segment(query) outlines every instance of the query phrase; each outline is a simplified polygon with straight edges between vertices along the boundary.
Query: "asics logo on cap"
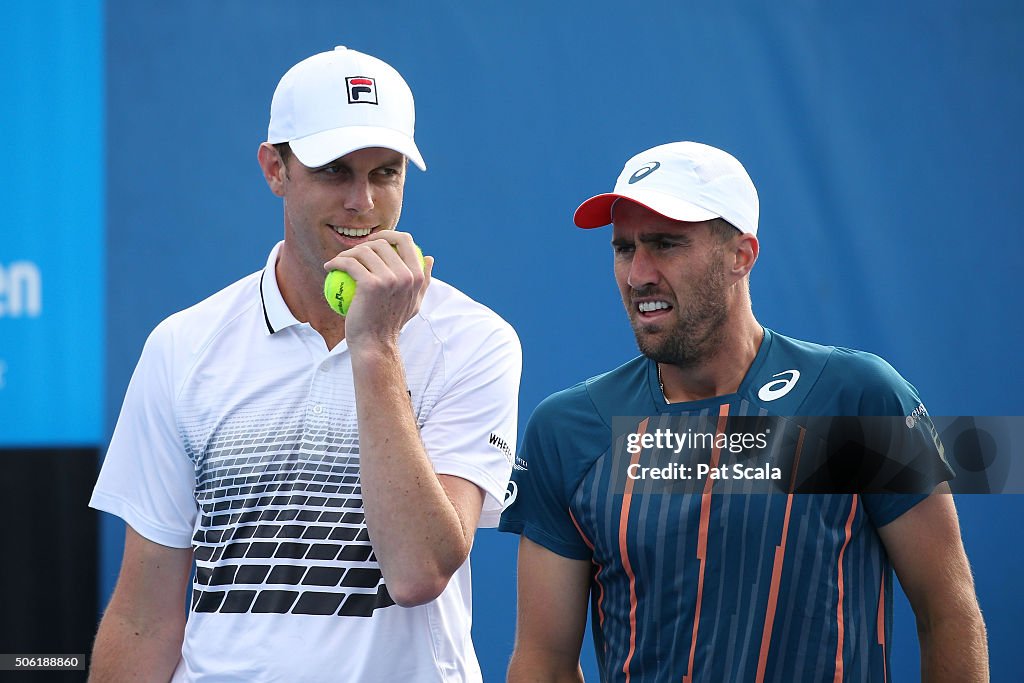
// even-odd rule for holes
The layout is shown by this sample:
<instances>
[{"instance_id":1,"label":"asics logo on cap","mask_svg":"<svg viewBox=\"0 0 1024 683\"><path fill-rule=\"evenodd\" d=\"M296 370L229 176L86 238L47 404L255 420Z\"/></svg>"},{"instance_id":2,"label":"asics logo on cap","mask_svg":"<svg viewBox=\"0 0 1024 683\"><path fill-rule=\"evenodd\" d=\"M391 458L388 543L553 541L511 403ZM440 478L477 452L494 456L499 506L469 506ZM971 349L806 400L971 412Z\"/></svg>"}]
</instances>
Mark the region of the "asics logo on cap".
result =
<instances>
[{"instance_id":1,"label":"asics logo on cap","mask_svg":"<svg viewBox=\"0 0 1024 683\"><path fill-rule=\"evenodd\" d=\"M661 166L660 162L655 161L653 162L648 162L632 174L628 181L629 184L633 184L641 180L655 171Z\"/></svg>"},{"instance_id":2,"label":"asics logo on cap","mask_svg":"<svg viewBox=\"0 0 1024 683\"><path fill-rule=\"evenodd\" d=\"M378 105L375 81L373 78L361 76L346 77L349 104L364 103Z\"/></svg>"}]
</instances>

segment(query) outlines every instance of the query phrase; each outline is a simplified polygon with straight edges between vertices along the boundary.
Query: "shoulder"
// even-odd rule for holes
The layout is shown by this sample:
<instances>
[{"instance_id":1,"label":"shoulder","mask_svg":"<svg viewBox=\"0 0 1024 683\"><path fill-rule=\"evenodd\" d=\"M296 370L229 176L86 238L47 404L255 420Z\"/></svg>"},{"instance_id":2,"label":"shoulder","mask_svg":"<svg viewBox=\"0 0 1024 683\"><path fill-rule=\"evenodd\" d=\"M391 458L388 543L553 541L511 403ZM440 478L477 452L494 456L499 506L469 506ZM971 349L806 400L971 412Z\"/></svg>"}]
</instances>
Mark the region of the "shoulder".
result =
<instances>
[{"instance_id":1,"label":"shoulder","mask_svg":"<svg viewBox=\"0 0 1024 683\"><path fill-rule=\"evenodd\" d=\"M837 379L854 380L862 389L874 391L885 390L897 385L901 386L907 382L890 363L881 357L870 352L843 347L832 347L832 352L826 367L829 374L834 375Z\"/></svg>"},{"instance_id":2,"label":"shoulder","mask_svg":"<svg viewBox=\"0 0 1024 683\"><path fill-rule=\"evenodd\" d=\"M611 428L597 410L587 391L586 382L581 382L550 395L538 404L528 421L517 457L521 469L529 469L529 478L542 487L560 491L559 496L566 499L573 487L596 457L606 451L611 441ZM526 476L520 471L514 478L521 480Z\"/></svg>"},{"instance_id":3,"label":"shoulder","mask_svg":"<svg viewBox=\"0 0 1024 683\"><path fill-rule=\"evenodd\" d=\"M879 356L869 352L838 346L820 344L789 337L770 330L773 346L772 353L793 358L795 362L811 363L815 362L824 363L826 371L831 375L853 379L859 382L884 383L896 378L902 379L892 366Z\"/></svg>"},{"instance_id":4,"label":"shoulder","mask_svg":"<svg viewBox=\"0 0 1024 683\"><path fill-rule=\"evenodd\" d=\"M235 319L262 308L259 287L263 271L258 271L242 278L190 307L169 316L156 328L180 335L200 335L214 333Z\"/></svg>"},{"instance_id":5,"label":"shoulder","mask_svg":"<svg viewBox=\"0 0 1024 683\"><path fill-rule=\"evenodd\" d=\"M822 376L837 392L844 396L849 409L843 412L867 416L907 415L922 403L916 389L890 364L878 355L869 352L841 347L836 347Z\"/></svg>"},{"instance_id":6,"label":"shoulder","mask_svg":"<svg viewBox=\"0 0 1024 683\"><path fill-rule=\"evenodd\" d=\"M563 390L553 393L541 402L535 410L533 419L543 423L560 425L567 431L586 431L600 427L610 431L612 417L618 415L647 414L651 410L642 404L642 393L645 386L647 367L646 358L639 356L611 371L589 378Z\"/></svg>"},{"instance_id":7,"label":"shoulder","mask_svg":"<svg viewBox=\"0 0 1024 683\"><path fill-rule=\"evenodd\" d=\"M197 356L215 338L231 328L234 322L245 319L262 319L262 305L259 290L259 282L263 271L257 271L235 282L191 307L175 313L166 318L154 328L146 342L146 350L150 353L162 353L180 361L190 356Z\"/></svg>"},{"instance_id":8,"label":"shoulder","mask_svg":"<svg viewBox=\"0 0 1024 683\"><path fill-rule=\"evenodd\" d=\"M773 343L784 354L803 358L804 365L820 368L805 407L813 409L808 413L819 413L814 407L828 406L826 413L838 415L907 415L922 403L916 389L887 361L875 353L839 346L829 346L798 340L775 333Z\"/></svg>"},{"instance_id":9,"label":"shoulder","mask_svg":"<svg viewBox=\"0 0 1024 683\"><path fill-rule=\"evenodd\" d=\"M507 328L511 332L511 326L495 312L485 305L477 301L452 285L434 277L428 288L418 315L440 329L445 326L449 328L461 327L461 323L473 325L484 325Z\"/></svg>"},{"instance_id":10,"label":"shoulder","mask_svg":"<svg viewBox=\"0 0 1024 683\"><path fill-rule=\"evenodd\" d=\"M908 415L921 404L917 392L891 365L878 355L859 350L804 341L783 335L765 328L765 342L768 346L761 360L757 361L744 383L746 395L776 415Z\"/></svg>"},{"instance_id":11,"label":"shoulder","mask_svg":"<svg viewBox=\"0 0 1024 683\"><path fill-rule=\"evenodd\" d=\"M589 422L600 419L587 390L586 382L580 382L572 386L550 394L537 405L529 421L536 427L544 428L573 425L581 421Z\"/></svg>"},{"instance_id":12,"label":"shoulder","mask_svg":"<svg viewBox=\"0 0 1024 683\"><path fill-rule=\"evenodd\" d=\"M492 310L444 281L433 278L422 303L417 318L437 341L445 345L456 347L464 346L471 350L484 344L509 346L521 355L521 346L518 336L512 326Z\"/></svg>"},{"instance_id":13,"label":"shoulder","mask_svg":"<svg viewBox=\"0 0 1024 683\"><path fill-rule=\"evenodd\" d=\"M795 366L811 366L820 365L822 369L822 378L834 382L852 382L862 387L879 388L904 380L897 371L886 361L878 355L865 351L838 346L825 345L793 338L773 332L773 355L791 358Z\"/></svg>"},{"instance_id":14,"label":"shoulder","mask_svg":"<svg viewBox=\"0 0 1024 683\"><path fill-rule=\"evenodd\" d=\"M615 394L628 393L644 383L651 362L645 356L637 356L614 369L590 378L583 382L589 392L596 394Z\"/></svg>"}]
</instances>

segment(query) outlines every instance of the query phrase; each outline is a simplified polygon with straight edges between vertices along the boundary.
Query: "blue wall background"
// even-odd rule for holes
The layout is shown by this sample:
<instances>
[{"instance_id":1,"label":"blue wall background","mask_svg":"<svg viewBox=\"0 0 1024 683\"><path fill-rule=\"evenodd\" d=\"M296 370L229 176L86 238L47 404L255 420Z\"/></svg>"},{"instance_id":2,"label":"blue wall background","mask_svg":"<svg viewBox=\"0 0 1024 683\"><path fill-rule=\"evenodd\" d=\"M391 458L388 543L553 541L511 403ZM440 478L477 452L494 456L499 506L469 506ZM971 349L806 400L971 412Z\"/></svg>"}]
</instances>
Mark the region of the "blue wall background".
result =
<instances>
[{"instance_id":1,"label":"blue wall background","mask_svg":"<svg viewBox=\"0 0 1024 683\"><path fill-rule=\"evenodd\" d=\"M16 126L5 178L19 180L36 210L81 181L68 161L107 159L105 253L86 251L75 262L98 274L106 257L106 296L90 300L82 326L106 324L87 339L105 339L105 383L82 367L68 367L66 381L106 392L97 440L106 440L145 336L159 320L261 266L281 232L281 206L266 188L254 159L265 134L271 94L283 71L304 56L342 44L384 57L408 79L418 100L418 142L431 170L410 175L402 224L437 261L435 273L493 307L518 329L525 350L521 423L544 395L631 358L636 350L613 285L608 231L581 232L572 228L571 212L582 199L610 188L624 161L639 150L671 140L694 139L726 148L743 161L761 192L761 256L752 281L755 311L762 323L796 337L871 350L889 359L921 392L932 414L1022 414L1020 340L1024 329L1017 262L1023 205L1020 173L1024 10L1013 0L917 0L908 3L727 0L630 4L608 2L430 3L199 1L153 4L106 0L106 25L75 20L76 2L57 3L60 13L34 9L29 22L52 22L54 34L106 48L106 147L84 133L61 142L62 156L41 155ZM1024 680L1024 665L1014 632L1024 605L1020 496L960 496L962 527L989 629L994 680ZM482 531L474 548L475 640L487 680L501 680L513 639L515 538ZM902 600L898 603L892 664L896 681L918 679L913 616ZM105 602L117 573L123 525L106 518L100 600ZM62 250L78 232L55 232L44 262L76 258ZM4 218L2 264L28 225ZM102 185L87 175L85 217L95 215ZM93 113L99 78L83 82L79 108ZM43 60L24 46L0 53L5 61ZM51 221L75 223L75 209L65 209ZM38 337L24 334L12 344L25 351ZM42 114L52 103L17 100ZM24 414L43 405L37 395L21 406ZM584 669L596 681L589 652Z\"/></svg>"},{"instance_id":2,"label":"blue wall background","mask_svg":"<svg viewBox=\"0 0 1024 683\"><path fill-rule=\"evenodd\" d=\"M0 125L7 157L0 173L0 331L0 447L96 445L103 439L104 224L103 53L103 7L98 1L74 3L8 3L0 11L6 29L0 47L2 98L0 102Z\"/></svg>"}]
</instances>

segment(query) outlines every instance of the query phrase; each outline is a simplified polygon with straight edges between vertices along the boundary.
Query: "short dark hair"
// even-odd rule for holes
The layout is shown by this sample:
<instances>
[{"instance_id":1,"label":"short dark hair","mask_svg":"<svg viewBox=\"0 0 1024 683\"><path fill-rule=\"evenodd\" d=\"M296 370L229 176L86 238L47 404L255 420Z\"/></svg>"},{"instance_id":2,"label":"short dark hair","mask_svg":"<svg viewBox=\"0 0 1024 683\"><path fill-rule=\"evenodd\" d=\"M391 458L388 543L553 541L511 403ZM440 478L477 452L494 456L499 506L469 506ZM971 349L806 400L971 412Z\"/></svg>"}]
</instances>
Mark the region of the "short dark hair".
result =
<instances>
[{"instance_id":1,"label":"short dark hair","mask_svg":"<svg viewBox=\"0 0 1024 683\"><path fill-rule=\"evenodd\" d=\"M288 142L283 142L279 143L274 143L273 146L278 153L282 160L282 163L287 167L288 162L293 155Z\"/></svg>"},{"instance_id":2,"label":"short dark hair","mask_svg":"<svg viewBox=\"0 0 1024 683\"><path fill-rule=\"evenodd\" d=\"M709 230L713 236L717 238L720 243L725 243L742 232L723 218L719 217L709 221Z\"/></svg>"}]
</instances>

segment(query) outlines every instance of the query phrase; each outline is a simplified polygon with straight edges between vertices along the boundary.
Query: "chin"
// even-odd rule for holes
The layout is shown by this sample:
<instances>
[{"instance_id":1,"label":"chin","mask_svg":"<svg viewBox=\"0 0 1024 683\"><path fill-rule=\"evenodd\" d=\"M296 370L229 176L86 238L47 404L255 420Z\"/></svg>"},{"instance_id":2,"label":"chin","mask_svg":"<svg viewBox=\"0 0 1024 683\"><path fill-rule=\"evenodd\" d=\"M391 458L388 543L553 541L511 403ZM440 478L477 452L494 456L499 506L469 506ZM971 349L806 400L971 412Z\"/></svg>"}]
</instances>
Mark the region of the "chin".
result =
<instances>
[{"instance_id":1,"label":"chin","mask_svg":"<svg viewBox=\"0 0 1024 683\"><path fill-rule=\"evenodd\" d=\"M639 342L641 338L649 338L653 336L663 334L666 328L662 325L658 323L651 323L645 322L636 318L631 318L631 326Z\"/></svg>"},{"instance_id":2,"label":"chin","mask_svg":"<svg viewBox=\"0 0 1024 683\"><path fill-rule=\"evenodd\" d=\"M635 331L635 337L637 346L643 355L653 358L660 356L665 344L659 344L656 340L651 338L651 335L645 334Z\"/></svg>"}]
</instances>

